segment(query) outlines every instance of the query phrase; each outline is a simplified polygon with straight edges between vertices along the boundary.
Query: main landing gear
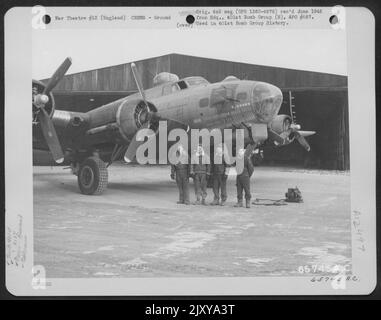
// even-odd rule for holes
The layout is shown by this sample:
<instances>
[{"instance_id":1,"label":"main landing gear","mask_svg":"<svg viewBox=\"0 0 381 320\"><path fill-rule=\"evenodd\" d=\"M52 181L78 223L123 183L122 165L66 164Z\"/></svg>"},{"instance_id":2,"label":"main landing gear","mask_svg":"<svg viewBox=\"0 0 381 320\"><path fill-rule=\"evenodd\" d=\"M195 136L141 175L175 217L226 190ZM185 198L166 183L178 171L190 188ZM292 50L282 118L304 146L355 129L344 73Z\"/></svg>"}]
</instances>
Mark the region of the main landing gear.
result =
<instances>
[{"instance_id":1,"label":"main landing gear","mask_svg":"<svg viewBox=\"0 0 381 320\"><path fill-rule=\"evenodd\" d=\"M97 195L102 194L107 187L108 181L108 172L107 167L105 162L101 160L99 156L94 155L84 159L80 162L74 163L73 162L71 166L73 174L77 175L78 185L81 192L86 195Z\"/></svg>"}]
</instances>

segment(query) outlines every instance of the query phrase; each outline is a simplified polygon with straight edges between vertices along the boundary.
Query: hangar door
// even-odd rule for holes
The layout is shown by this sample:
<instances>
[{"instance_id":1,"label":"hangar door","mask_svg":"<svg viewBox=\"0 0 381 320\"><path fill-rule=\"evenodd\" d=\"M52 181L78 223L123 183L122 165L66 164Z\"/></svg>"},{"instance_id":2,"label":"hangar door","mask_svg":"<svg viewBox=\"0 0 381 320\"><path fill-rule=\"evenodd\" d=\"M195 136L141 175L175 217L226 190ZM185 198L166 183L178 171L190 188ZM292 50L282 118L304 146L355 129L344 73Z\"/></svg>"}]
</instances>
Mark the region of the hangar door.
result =
<instances>
[{"instance_id":1,"label":"hangar door","mask_svg":"<svg viewBox=\"0 0 381 320\"><path fill-rule=\"evenodd\" d=\"M316 134L307 138L311 146L311 151L307 152L295 141L291 145L278 148L265 149L264 154L265 158L263 163L273 165L286 165L309 168L341 170L349 170L350 166L349 157L349 132L348 109L348 95L346 89L301 89L303 90L283 90L284 102L279 113L282 114L290 114L289 95L291 91L293 98L294 110L296 114L296 122L301 125L302 130L311 130L316 131Z\"/></svg>"}]
</instances>

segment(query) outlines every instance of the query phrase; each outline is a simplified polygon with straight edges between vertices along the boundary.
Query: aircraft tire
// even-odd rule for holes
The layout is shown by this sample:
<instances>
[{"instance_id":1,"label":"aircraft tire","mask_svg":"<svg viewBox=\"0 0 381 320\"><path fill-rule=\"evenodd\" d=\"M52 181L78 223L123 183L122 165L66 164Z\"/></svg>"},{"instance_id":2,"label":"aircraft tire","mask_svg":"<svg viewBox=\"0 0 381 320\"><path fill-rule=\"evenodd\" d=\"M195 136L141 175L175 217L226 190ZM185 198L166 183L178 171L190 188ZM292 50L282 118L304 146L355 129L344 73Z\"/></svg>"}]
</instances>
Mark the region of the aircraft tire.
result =
<instances>
[{"instance_id":1,"label":"aircraft tire","mask_svg":"<svg viewBox=\"0 0 381 320\"><path fill-rule=\"evenodd\" d=\"M80 165L78 176L78 184L81 192L86 195L97 195L102 194L107 187L108 181L108 173L106 165L100 158L94 156L85 159Z\"/></svg>"}]
</instances>

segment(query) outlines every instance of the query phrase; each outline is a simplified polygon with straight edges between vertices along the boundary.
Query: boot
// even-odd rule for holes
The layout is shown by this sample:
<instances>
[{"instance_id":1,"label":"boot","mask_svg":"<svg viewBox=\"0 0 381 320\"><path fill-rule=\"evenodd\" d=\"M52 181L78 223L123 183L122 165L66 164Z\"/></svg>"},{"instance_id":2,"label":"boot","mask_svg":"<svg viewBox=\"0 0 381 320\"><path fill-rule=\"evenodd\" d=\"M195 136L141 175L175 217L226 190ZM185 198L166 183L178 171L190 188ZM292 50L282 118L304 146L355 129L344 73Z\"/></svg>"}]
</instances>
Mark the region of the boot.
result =
<instances>
[{"instance_id":1,"label":"boot","mask_svg":"<svg viewBox=\"0 0 381 320\"><path fill-rule=\"evenodd\" d=\"M238 202L233 206L236 207L243 207L243 203L242 200L238 200Z\"/></svg>"},{"instance_id":2,"label":"boot","mask_svg":"<svg viewBox=\"0 0 381 320\"><path fill-rule=\"evenodd\" d=\"M219 200L216 199L210 204L214 206L216 205L219 205Z\"/></svg>"},{"instance_id":3,"label":"boot","mask_svg":"<svg viewBox=\"0 0 381 320\"><path fill-rule=\"evenodd\" d=\"M226 202L226 200L222 200L220 204L220 206L224 206Z\"/></svg>"},{"instance_id":4,"label":"boot","mask_svg":"<svg viewBox=\"0 0 381 320\"><path fill-rule=\"evenodd\" d=\"M246 208L250 208L250 199L247 199L246 202Z\"/></svg>"}]
</instances>

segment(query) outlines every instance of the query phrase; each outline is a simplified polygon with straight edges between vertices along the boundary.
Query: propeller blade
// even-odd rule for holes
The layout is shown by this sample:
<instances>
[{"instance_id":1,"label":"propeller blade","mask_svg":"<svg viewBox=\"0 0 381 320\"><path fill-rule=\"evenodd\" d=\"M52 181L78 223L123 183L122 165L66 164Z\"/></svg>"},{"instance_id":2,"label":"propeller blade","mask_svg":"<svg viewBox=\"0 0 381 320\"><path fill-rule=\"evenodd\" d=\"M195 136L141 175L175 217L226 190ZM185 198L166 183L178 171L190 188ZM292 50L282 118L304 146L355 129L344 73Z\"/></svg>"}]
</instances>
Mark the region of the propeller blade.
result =
<instances>
[{"instance_id":1,"label":"propeller blade","mask_svg":"<svg viewBox=\"0 0 381 320\"><path fill-rule=\"evenodd\" d=\"M71 65L72 63L71 57L70 59L68 56L58 68L49 80L43 92L43 95L48 95L50 92L58 83L64 76Z\"/></svg>"},{"instance_id":2,"label":"propeller blade","mask_svg":"<svg viewBox=\"0 0 381 320\"><path fill-rule=\"evenodd\" d=\"M62 163L64 160L64 156L52 121L48 114L44 108L41 108L39 114L38 112L38 117L45 140L53 157L54 160L58 163Z\"/></svg>"},{"instance_id":3,"label":"propeller blade","mask_svg":"<svg viewBox=\"0 0 381 320\"><path fill-rule=\"evenodd\" d=\"M136 132L136 133L132 139L125 153L124 158L125 162L129 163L133 161L136 155L137 149L138 149L140 145L141 145L146 141L137 141L137 136L138 132ZM150 123L146 123L141 129L146 128L148 128L149 124ZM156 136L156 133L148 137L148 139L152 139L151 138Z\"/></svg>"},{"instance_id":4,"label":"propeller blade","mask_svg":"<svg viewBox=\"0 0 381 320\"><path fill-rule=\"evenodd\" d=\"M311 149L309 144L302 134L300 132L296 131L295 133L295 137L300 144L309 152L310 150Z\"/></svg>"},{"instance_id":5,"label":"propeller blade","mask_svg":"<svg viewBox=\"0 0 381 320\"><path fill-rule=\"evenodd\" d=\"M137 149L143 142L139 141L136 140L136 136L134 136L128 147L124 156L124 158L125 162L129 163L132 162L135 157Z\"/></svg>"},{"instance_id":6,"label":"propeller blade","mask_svg":"<svg viewBox=\"0 0 381 320\"><path fill-rule=\"evenodd\" d=\"M140 81L135 63L132 63L131 65L131 69L133 74L136 85L141 96L143 100L147 107L148 107L148 102L147 104L145 93L142 85Z\"/></svg>"},{"instance_id":7,"label":"propeller blade","mask_svg":"<svg viewBox=\"0 0 381 320\"><path fill-rule=\"evenodd\" d=\"M298 132L299 132L301 136L306 137L316 134L316 132L314 131L306 131L298 130Z\"/></svg>"}]
</instances>

